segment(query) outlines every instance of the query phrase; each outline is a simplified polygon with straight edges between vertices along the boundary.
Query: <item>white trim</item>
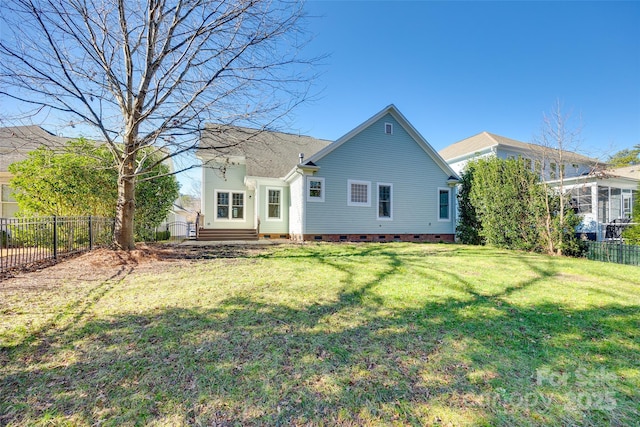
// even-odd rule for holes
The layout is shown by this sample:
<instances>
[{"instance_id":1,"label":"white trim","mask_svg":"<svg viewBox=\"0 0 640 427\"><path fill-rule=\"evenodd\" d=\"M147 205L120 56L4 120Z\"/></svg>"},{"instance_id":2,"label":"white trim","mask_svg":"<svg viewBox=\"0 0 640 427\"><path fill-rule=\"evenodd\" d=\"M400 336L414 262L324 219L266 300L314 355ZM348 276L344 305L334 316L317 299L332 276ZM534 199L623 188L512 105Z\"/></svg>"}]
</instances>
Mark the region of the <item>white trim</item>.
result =
<instances>
[{"instance_id":1,"label":"white trim","mask_svg":"<svg viewBox=\"0 0 640 427\"><path fill-rule=\"evenodd\" d=\"M224 190L214 190L214 221L229 222L246 222L247 206L247 202L246 191L240 190L234 190L230 189ZM227 218L218 217L218 193L227 193L229 196L228 214ZM232 218L233 200L233 194L243 194L243 214L242 218Z\"/></svg>"},{"instance_id":2,"label":"white trim","mask_svg":"<svg viewBox=\"0 0 640 427\"><path fill-rule=\"evenodd\" d=\"M393 135L393 123L387 122L385 122L384 125L384 133L388 135ZM389 132L387 132L387 127L389 127Z\"/></svg>"},{"instance_id":3,"label":"white trim","mask_svg":"<svg viewBox=\"0 0 640 427\"><path fill-rule=\"evenodd\" d=\"M283 194L284 196L283 188L279 187L265 187L265 220L271 222L282 222L283 218ZM269 191L279 191L279 217L269 217L269 207L270 203L269 196Z\"/></svg>"},{"instance_id":4,"label":"white trim","mask_svg":"<svg viewBox=\"0 0 640 427\"><path fill-rule=\"evenodd\" d=\"M348 179L347 182L347 206L366 207L371 207L371 181L352 180ZM366 185L367 197L367 202L353 202L352 199L351 189L353 184L360 185Z\"/></svg>"},{"instance_id":5,"label":"white trim","mask_svg":"<svg viewBox=\"0 0 640 427\"><path fill-rule=\"evenodd\" d=\"M393 183L386 183L378 182L376 187L377 189L377 199L376 208L377 206L376 213L377 219L381 221L393 221ZM390 211L389 209L390 217L382 217L379 215L380 211L380 186L386 186L390 187Z\"/></svg>"},{"instance_id":6,"label":"white trim","mask_svg":"<svg viewBox=\"0 0 640 427\"><path fill-rule=\"evenodd\" d=\"M286 181L282 178L251 176L247 175L245 178L245 186L247 182L254 181L258 184L255 185L265 185L263 186L269 185L277 187L286 187L287 185Z\"/></svg>"},{"instance_id":7,"label":"white trim","mask_svg":"<svg viewBox=\"0 0 640 427\"><path fill-rule=\"evenodd\" d=\"M325 202L325 193L326 189L325 184L325 179L321 177L308 176L306 177L305 188L306 200L310 202ZM317 181L321 182L321 193L320 197L315 197L310 195L310 181Z\"/></svg>"},{"instance_id":8,"label":"white trim","mask_svg":"<svg viewBox=\"0 0 640 427\"><path fill-rule=\"evenodd\" d=\"M440 222L451 222L452 200L451 196L452 192L451 193L451 188L438 187L437 192L437 220ZM448 211L446 219L440 217L441 206L440 203L440 195L441 191L446 191L448 195Z\"/></svg>"}]
</instances>

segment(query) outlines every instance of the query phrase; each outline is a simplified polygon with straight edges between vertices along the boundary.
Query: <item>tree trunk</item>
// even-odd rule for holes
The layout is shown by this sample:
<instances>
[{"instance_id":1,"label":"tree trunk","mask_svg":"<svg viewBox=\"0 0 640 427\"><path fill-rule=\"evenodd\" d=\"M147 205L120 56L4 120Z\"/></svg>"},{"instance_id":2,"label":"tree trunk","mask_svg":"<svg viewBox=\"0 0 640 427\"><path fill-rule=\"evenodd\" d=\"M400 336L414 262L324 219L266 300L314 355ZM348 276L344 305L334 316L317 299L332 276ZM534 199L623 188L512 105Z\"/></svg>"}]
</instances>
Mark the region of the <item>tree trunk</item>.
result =
<instances>
[{"instance_id":1,"label":"tree trunk","mask_svg":"<svg viewBox=\"0 0 640 427\"><path fill-rule=\"evenodd\" d=\"M118 197L116 210L115 227L115 244L118 249L129 250L135 249L134 230L135 194L134 162L131 160L127 160L119 175L118 184Z\"/></svg>"}]
</instances>

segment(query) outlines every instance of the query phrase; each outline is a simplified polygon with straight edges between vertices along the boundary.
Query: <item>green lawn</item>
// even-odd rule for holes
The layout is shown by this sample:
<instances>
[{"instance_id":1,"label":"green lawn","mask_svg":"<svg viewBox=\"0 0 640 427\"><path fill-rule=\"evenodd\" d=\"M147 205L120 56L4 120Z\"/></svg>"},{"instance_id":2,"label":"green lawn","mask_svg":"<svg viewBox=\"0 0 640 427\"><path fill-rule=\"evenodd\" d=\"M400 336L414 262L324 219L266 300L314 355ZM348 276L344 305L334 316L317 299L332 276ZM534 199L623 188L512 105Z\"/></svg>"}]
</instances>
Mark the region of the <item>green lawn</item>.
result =
<instances>
[{"instance_id":1,"label":"green lawn","mask_svg":"<svg viewBox=\"0 0 640 427\"><path fill-rule=\"evenodd\" d=\"M640 268L467 246L393 243L389 244L322 244L279 246L226 258L215 258L215 252L191 261L162 261L104 281L63 280L43 292L31 291L2 300L3 282L0 288L0 425L505 425L640 425Z\"/></svg>"}]
</instances>

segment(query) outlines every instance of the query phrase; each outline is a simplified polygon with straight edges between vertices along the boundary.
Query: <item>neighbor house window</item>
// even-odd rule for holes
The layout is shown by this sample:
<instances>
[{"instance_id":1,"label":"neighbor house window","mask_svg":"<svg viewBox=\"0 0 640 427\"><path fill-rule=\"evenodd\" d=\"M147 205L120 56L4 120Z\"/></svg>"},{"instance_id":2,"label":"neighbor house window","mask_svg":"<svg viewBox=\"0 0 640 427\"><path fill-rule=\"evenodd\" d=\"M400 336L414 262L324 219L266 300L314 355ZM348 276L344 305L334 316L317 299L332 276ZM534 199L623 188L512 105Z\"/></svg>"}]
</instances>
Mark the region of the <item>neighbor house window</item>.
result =
<instances>
[{"instance_id":1,"label":"neighbor house window","mask_svg":"<svg viewBox=\"0 0 640 427\"><path fill-rule=\"evenodd\" d=\"M267 189L267 219L273 220L277 220L281 219L281 189Z\"/></svg>"},{"instance_id":2,"label":"neighbor house window","mask_svg":"<svg viewBox=\"0 0 640 427\"><path fill-rule=\"evenodd\" d=\"M385 123L385 134L389 134L389 135L393 134L393 124L391 123Z\"/></svg>"},{"instance_id":3,"label":"neighbor house window","mask_svg":"<svg viewBox=\"0 0 640 427\"><path fill-rule=\"evenodd\" d=\"M0 199L0 218L13 216L18 210L18 206L14 197L13 196L14 194L12 190L8 185L2 184L0 187L1 198Z\"/></svg>"},{"instance_id":4,"label":"neighbor house window","mask_svg":"<svg viewBox=\"0 0 640 427\"><path fill-rule=\"evenodd\" d=\"M438 219L441 221L450 221L450 190L441 188L438 191Z\"/></svg>"},{"instance_id":5,"label":"neighbor house window","mask_svg":"<svg viewBox=\"0 0 640 427\"><path fill-rule=\"evenodd\" d=\"M392 184L388 184L378 183L378 219L392 219Z\"/></svg>"},{"instance_id":6,"label":"neighbor house window","mask_svg":"<svg viewBox=\"0 0 640 427\"><path fill-rule=\"evenodd\" d=\"M240 219L244 219L244 192L229 192L219 191L216 195L216 213L217 219L232 219L236 220Z\"/></svg>"},{"instance_id":7,"label":"neighbor house window","mask_svg":"<svg viewBox=\"0 0 640 427\"><path fill-rule=\"evenodd\" d=\"M626 189L622 191L623 202L622 209L622 218L632 218L633 199L632 190Z\"/></svg>"},{"instance_id":8,"label":"neighbor house window","mask_svg":"<svg viewBox=\"0 0 640 427\"><path fill-rule=\"evenodd\" d=\"M308 189L307 196L307 201L320 202L324 202L324 195L325 191L324 184L324 178L315 178L309 177L307 180Z\"/></svg>"},{"instance_id":9,"label":"neighbor house window","mask_svg":"<svg viewBox=\"0 0 640 427\"><path fill-rule=\"evenodd\" d=\"M540 160L535 160L534 165L534 172L538 175L542 175L542 164Z\"/></svg>"},{"instance_id":10,"label":"neighbor house window","mask_svg":"<svg viewBox=\"0 0 640 427\"><path fill-rule=\"evenodd\" d=\"M15 198L13 196L13 192L11 188L7 185L3 184L0 187L1 197L1 201L6 202L16 202Z\"/></svg>"},{"instance_id":11,"label":"neighbor house window","mask_svg":"<svg viewBox=\"0 0 640 427\"><path fill-rule=\"evenodd\" d=\"M364 206L366 207L371 206L370 195L370 182L366 181L348 180L347 197L348 197L347 202L348 206Z\"/></svg>"},{"instance_id":12,"label":"neighbor house window","mask_svg":"<svg viewBox=\"0 0 640 427\"><path fill-rule=\"evenodd\" d=\"M549 175L551 180L556 179L557 173L557 167L556 163L550 163L550 175Z\"/></svg>"},{"instance_id":13,"label":"neighbor house window","mask_svg":"<svg viewBox=\"0 0 640 427\"><path fill-rule=\"evenodd\" d=\"M611 218L609 214L609 187L604 187L598 186L598 221L604 223L608 223Z\"/></svg>"},{"instance_id":14,"label":"neighbor house window","mask_svg":"<svg viewBox=\"0 0 640 427\"><path fill-rule=\"evenodd\" d=\"M583 187L576 187L571 190L571 205L575 213L580 214L588 214L592 212L592 188L588 186Z\"/></svg>"}]
</instances>

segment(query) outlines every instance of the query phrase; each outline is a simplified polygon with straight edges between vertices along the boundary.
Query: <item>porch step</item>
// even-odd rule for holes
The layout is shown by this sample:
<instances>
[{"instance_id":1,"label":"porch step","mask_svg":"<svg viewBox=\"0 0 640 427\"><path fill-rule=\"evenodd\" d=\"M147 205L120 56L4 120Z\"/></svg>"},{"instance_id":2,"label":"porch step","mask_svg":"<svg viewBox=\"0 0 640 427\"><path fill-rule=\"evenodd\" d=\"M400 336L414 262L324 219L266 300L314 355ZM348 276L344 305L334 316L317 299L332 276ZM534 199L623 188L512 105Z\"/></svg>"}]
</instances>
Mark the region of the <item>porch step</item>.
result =
<instances>
[{"instance_id":1,"label":"porch step","mask_svg":"<svg viewBox=\"0 0 640 427\"><path fill-rule=\"evenodd\" d=\"M212 229L200 228L197 239L199 241L222 241L245 240L258 240L258 235L257 230L253 229Z\"/></svg>"}]
</instances>

